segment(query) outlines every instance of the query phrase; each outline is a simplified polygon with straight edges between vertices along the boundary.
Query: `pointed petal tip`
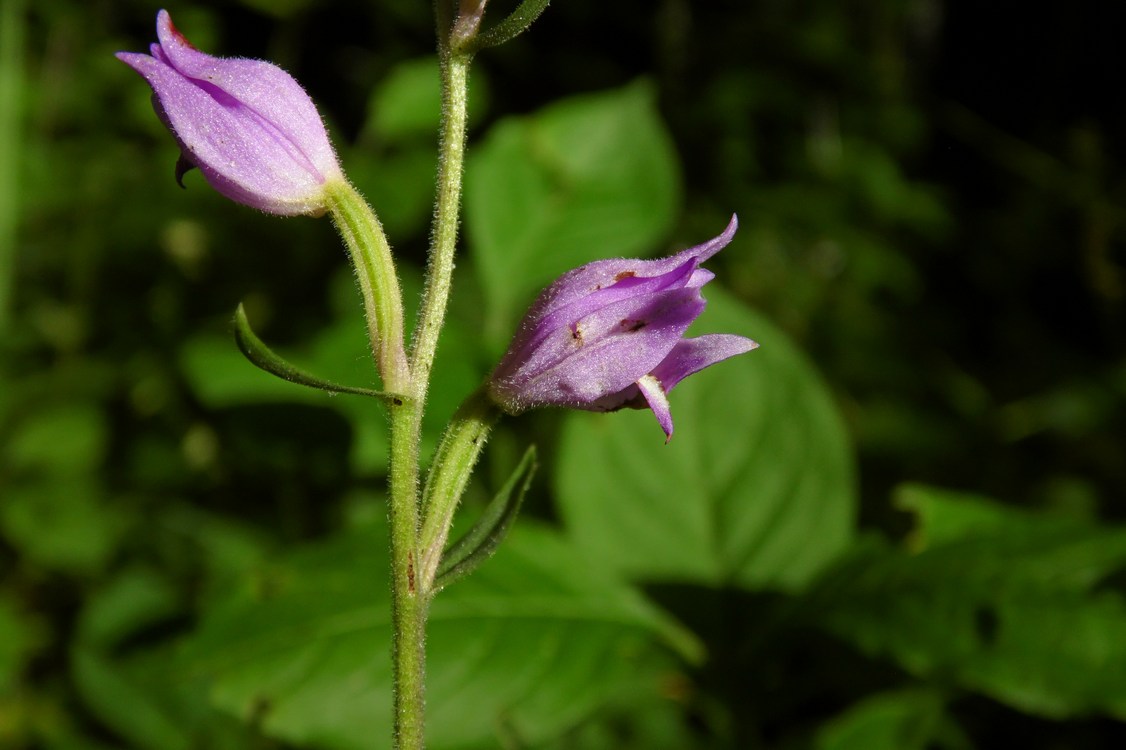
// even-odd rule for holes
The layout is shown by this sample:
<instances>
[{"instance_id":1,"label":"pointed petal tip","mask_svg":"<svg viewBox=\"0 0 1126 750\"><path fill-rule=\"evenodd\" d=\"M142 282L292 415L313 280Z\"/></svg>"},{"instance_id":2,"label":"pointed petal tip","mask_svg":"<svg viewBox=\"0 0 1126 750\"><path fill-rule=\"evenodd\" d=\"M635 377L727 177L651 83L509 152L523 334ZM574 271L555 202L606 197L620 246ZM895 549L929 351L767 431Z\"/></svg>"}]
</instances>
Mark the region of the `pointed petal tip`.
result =
<instances>
[{"instance_id":1,"label":"pointed petal tip","mask_svg":"<svg viewBox=\"0 0 1126 750\"><path fill-rule=\"evenodd\" d=\"M174 24L167 10L162 9L158 12L157 19L157 35L161 47L168 47L173 49L177 47L185 48L195 51L199 51L184 35Z\"/></svg>"},{"instance_id":2,"label":"pointed petal tip","mask_svg":"<svg viewBox=\"0 0 1126 750\"><path fill-rule=\"evenodd\" d=\"M733 213L729 222L722 233L715 239L722 242L721 247L724 247L732 241L738 229L739 225L737 214Z\"/></svg>"},{"instance_id":3,"label":"pointed petal tip","mask_svg":"<svg viewBox=\"0 0 1126 750\"><path fill-rule=\"evenodd\" d=\"M683 252L692 254L702 263L710 258L726 247L732 241L739 226L737 214L732 214L730 221L723 231L718 235L710 240Z\"/></svg>"},{"instance_id":4,"label":"pointed petal tip","mask_svg":"<svg viewBox=\"0 0 1126 750\"><path fill-rule=\"evenodd\" d=\"M724 359L740 354L749 352L759 348L760 344L756 341L746 337L733 334L712 334L728 337Z\"/></svg>"},{"instance_id":5,"label":"pointed petal tip","mask_svg":"<svg viewBox=\"0 0 1126 750\"><path fill-rule=\"evenodd\" d=\"M159 9L156 20L157 35L160 42L164 43L166 39L176 32L175 27L172 22L169 12L165 9Z\"/></svg>"},{"instance_id":6,"label":"pointed petal tip","mask_svg":"<svg viewBox=\"0 0 1126 750\"><path fill-rule=\"evenodd\" d=\"M143 75L143 71L150 65L149 61L153 58L143 53L124 51L114 52L114 57L132 68Z\"/></svg>"}]
</instances>

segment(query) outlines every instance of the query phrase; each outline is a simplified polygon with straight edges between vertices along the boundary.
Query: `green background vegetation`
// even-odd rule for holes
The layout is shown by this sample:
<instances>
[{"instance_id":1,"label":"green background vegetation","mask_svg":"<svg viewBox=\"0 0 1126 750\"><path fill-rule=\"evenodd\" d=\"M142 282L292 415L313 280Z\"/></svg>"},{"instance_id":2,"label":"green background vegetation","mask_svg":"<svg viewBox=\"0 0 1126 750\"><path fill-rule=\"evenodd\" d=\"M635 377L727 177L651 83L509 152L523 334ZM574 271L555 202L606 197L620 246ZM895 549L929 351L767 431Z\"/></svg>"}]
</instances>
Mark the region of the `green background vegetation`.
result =
<instances>
[{"instance_id":1,"label":"green background vegetation","mask_svg":"<svg viewBox=\"0 0 1126 750\"><path fill-rule=\"evenodd\" d=\"M501 422L460 516L468 524L534 441L542 462L519 524L495 558L436 598L430 632L429 732L432 748L818 748L1121 748L1126 741L1126 527L1126 370L1124 326L1123 12L1060 7L1048 13L926 0L739 2L557 0L527 36L478 56L461 259L427 422L428 451L447 417L499 357L526 303L556 274L597 257L658 255L713 237L737 211L741 232L709 266L719 275L696 331L749 334L763 347L688 380L671 397L678 434L667 447L651 413L536 413ZM255 370L233 346L230 318L241 300L260 335L304 368L343 382L374 386L357 292L328 220L274 218L225 202L192 173L183 191L174 183L175 146L151 112L148 88L111 53L147 48L157 7L149 3L6 0L0 7L0 747L55 749L385 748L390 713L384 509L385 420L378 402L302 389ZM402 263L408 308L418 299L431 205L438 94L429 3L416 0L246 0L170 6L177 24L204 51L272 59L295 74L321 106L349 175L376 206Z\"/></svg>"}]
</instances>

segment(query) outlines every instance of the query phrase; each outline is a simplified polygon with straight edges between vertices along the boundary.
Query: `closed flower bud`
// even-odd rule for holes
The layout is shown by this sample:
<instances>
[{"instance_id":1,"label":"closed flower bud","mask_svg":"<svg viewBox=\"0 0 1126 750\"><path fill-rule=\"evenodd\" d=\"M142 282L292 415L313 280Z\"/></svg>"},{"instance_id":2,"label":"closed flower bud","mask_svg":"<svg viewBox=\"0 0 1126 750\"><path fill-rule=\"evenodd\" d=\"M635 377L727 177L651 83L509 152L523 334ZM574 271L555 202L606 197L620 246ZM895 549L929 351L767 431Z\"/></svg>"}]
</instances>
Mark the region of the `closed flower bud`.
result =
<instances>
[{"instance_id":1,"label":"closed flower bud","mask_svg":"<svg viewBox=\"0 0 1126 750\"><path fill-rule=\"evenodd\" d=\"M220 194L240 203L277 215L322 214L326 207L326 184L344 179L319 113L308 95L290 75L273 64L258 60L214 57L196 50L173 25L169 14L162 9L157 15L157 43L150 46L151 55L121 52L116 56L143 76L153 89L155 111L179 143L182 154L177 167L177 179L194 166Z\"/></svg>"},{"instance_id":2,"label":"closed flower bud","mask_svg":"<svg viewBox=\"0 0 1126 750\"><path fill-rule=\"evenodd\" d=\"M738 227L734 216L726 230L716 238L661 260L600 260L568 272L551 284L530 307L511 345L489 380L489 394L503 409L514 414L538 406L558 406L596 411L613 411L624 407L651 408L668 439L674 430L667 394L684 378L722 360L757 347L755 341L733 334L715 334L685 339L684 332L706 307L700 290L714 275L699 266L729 243Z\"/></svg>"}]
</instances>

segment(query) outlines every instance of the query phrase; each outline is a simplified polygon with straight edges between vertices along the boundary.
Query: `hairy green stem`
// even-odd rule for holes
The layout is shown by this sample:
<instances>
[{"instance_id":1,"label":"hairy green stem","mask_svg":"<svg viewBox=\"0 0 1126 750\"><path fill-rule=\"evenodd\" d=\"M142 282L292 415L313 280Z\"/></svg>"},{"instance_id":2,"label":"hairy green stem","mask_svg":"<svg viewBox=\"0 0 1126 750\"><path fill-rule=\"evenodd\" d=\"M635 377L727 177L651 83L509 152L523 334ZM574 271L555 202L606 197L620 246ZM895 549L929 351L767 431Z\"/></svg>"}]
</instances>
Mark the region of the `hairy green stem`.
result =
<instances>
[{"instance_id":1,"label":"hairy green stem","mask_svg":"<svg viewBox=\"0 0 1126 750\"><path fill-rule=\"evenodd\" d=\"M386 390L390 392L391 445L389 491L393 647L394 745L397 750L424 750L425 667L425 631L428 597L423 578L419 519L419 448L425 399L451 287L457 239L467 122L468 54L451 50L447 32L439 33L443 100L435 213L424 295L409 361L404 348L402 299L389 246L374 212L352 186L343 181L326 186L329 209L356 266L374 355ZM441 529L434 535L444 540L449 529ZM445 9L439 0L439 20ZM467 480L470 462L460 486Z\"/></svg>"},{"instance_id":2,"label":"hairy green stem","mask_svg":"<svg viewBox=\"0 0 1126 750\"><path fill-rule=\"evenodd\" d=\"M372 351L385 389L390 392L391 449L389 487L394 725L394 745L401 750L421 750L424 746L424 697L426 599L421 590L418 573L419 479L419 441L424 383L412 377L404 349L402 298L390 247L374 211L351 185L342 181L325 186L329 211L347 246L357 274L369 330Z\"/></svg>"},{"instance_id":3,"label":"hairy green stem","mask_svg":"<svg viewBox=\"0 0 1126 750\"><path fill-rule=\"evenodd\" d=\"M357 274L369 329L369 338L385 391L410 395L410 374L403 343L403 316L402 297L389 244L374 211L353 186L342 180L326 184L328 207L334 222L348 249Z\"/></svg>"},{"instance_id":4,"label":"hairy green stem","mask_svg":"<svg viewBox=\"0 0 1126 750\"><path fill-rule=\"evenodd\" d=\"M427 272L427 282L418 323L412 341L411 367L416 383L420 384L424 398L446 311L452 280L459 222L460 202L467 124L468 75L470 56L451 52L444 44L441 52L442 82L442 122L439 149L439 165L434 223Z\"/></svg>"},{"instance_id":5,"label":"hairy green stem","mask_svg":"<svg viewBox=\"0 0 1126 750\"><path fill-rule=\"evenodd\" d=\"M418 429L421 417L421 404L411 399L398 399L391 402L391 460L389 509L391 553L393 699L394 703L394 746L399 750L422 750L424 746L425 673L425 631L427 611L427 598L420 585L418 554L418 480L419 468Z\"/></svg>"},{"instance_id":6,"label":"hairy green stem","mask_svg":"<svg viewBox=\"0 0 1126 750\"><path fill-rule=\"evenodd\" d=\"M440 331L444 320L454 267L467 120L468 55L450 55L444 40L442 46L443 115L439 149L439 170L433 233L427 272L427 282L418 323L412 339L412 351L409 364L404 357L401 367L405 377L402 402L392 401L390 499L392 594L395 747L399 750L422 750L424 746L425 629L428 597L421 584L420 565L418 483L422 417ZM384 354L392 358L402 353L400 337L398 349ZM385 381L388 391L397 389Z\"/></svg>"}]
</instances>

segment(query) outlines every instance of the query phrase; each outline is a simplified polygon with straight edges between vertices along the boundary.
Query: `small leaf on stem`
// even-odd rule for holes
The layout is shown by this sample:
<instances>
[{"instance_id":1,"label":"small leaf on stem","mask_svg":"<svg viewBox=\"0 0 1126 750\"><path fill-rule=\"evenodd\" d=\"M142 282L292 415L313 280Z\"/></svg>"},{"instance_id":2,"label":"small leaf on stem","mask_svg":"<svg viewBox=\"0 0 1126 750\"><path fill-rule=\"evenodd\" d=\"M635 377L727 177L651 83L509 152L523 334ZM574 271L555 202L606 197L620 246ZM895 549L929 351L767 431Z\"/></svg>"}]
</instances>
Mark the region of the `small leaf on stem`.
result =
<instances>
[{"instance_id":1,"label":"small leaf on stem","mask_svg":"<svg viewBox=\"0 0 1126 750\"><path fill-rule=\"evenodd\" d=\"M472 572L493 554L509 530L518 513L537 467L535 445L528 448L520 462L508 480L488 505L474 526L444 552L431 590L437 591Z\"/></svg>"},{"instance_id":2,"label":"small leaf on stem","mask_svg":"<svg viewBox=\"0 0 1126 750\"><path fill-rule=\"evenodd\" d=\"M463 51L472 53L484 48L500 45L514 38L525 31L543 12L549 4L549 0L524 0L507 18L484 32L467 40Z\"/></svg>"},{"instance_id":3,"label":"small leaf on stem","mask_svg":"<svg viewBox=\"0 0 1126 750\"><path fill-rule=\"evenodd\" d=\"M295 366L270 349L253 331L247 318L244 307L241 303L235 313L235 339L240 350L252 364L277 377L290 382L332 393L343 393L368 396L389 400L396 398L395 394L354 386L340 385L313 375Z\"/></svg>"}]
</instances>

